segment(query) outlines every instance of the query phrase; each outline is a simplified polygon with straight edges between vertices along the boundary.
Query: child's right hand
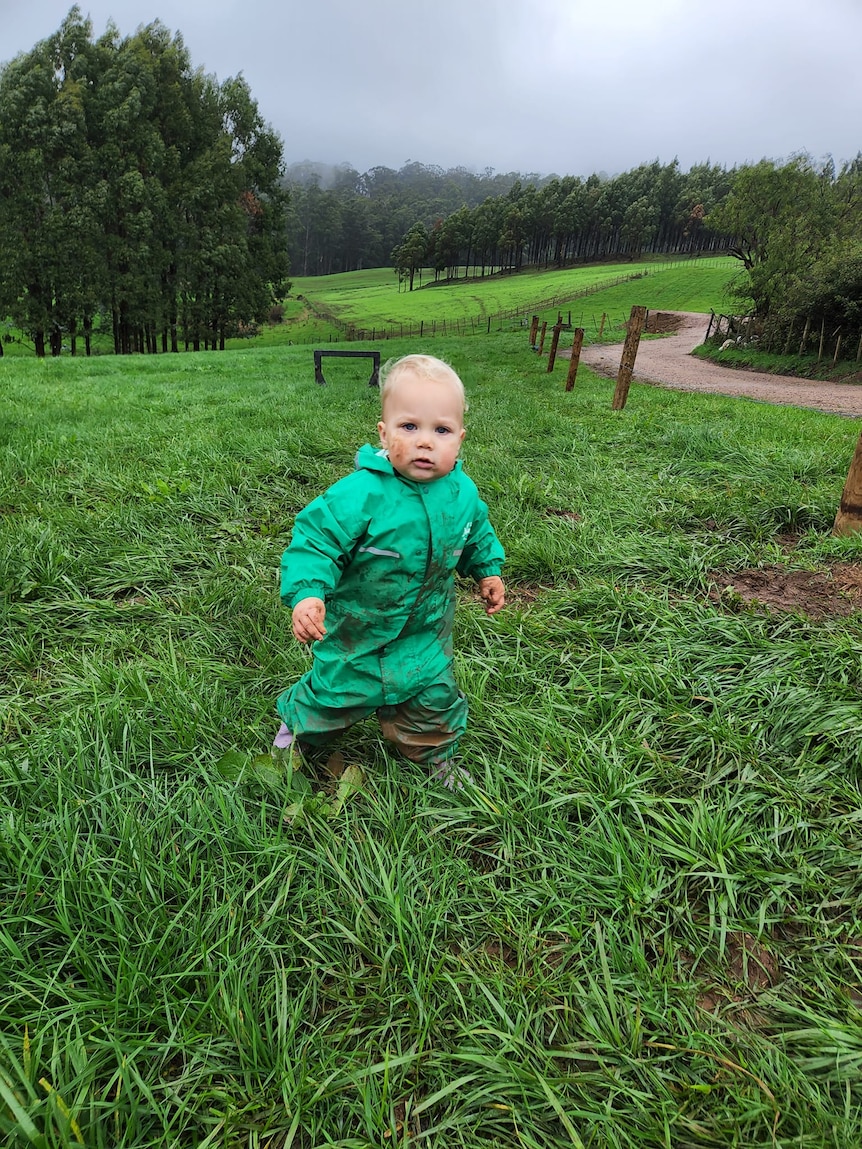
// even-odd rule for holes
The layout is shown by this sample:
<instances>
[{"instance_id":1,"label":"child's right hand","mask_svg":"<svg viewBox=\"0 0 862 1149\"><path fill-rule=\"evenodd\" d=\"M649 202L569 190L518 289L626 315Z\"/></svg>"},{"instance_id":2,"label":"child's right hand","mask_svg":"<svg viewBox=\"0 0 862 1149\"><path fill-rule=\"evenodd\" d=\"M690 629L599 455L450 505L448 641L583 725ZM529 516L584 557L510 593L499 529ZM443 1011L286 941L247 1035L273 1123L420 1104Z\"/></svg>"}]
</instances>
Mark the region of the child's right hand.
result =
<instances>
[{"instance_id":1,"label":"child's right hand","mask_svg":"<svg viewBox=\"0 0 862 1149\"><path fill-rule=\"evenodd\" d=\"M324 622L326 611L324 600L314 597L310 597L302 600L293 608L292 617L293 632L297 640L302 643L322 639L326 633Z\"/></svg>"}]
</instances>

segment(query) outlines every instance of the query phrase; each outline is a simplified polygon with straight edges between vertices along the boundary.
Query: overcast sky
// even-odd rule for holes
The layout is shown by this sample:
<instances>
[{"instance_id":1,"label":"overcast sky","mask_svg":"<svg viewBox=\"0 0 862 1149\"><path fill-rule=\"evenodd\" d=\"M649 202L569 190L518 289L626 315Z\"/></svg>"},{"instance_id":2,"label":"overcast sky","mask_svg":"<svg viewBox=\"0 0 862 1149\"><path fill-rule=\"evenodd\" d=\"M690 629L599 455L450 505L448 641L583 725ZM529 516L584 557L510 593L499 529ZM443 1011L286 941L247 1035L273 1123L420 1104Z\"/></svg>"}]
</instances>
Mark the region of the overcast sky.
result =
<instances>
[{"instance_id":1,"label":"overcast sky","mask_svg":"<svg viewBox=\"0 0 862 1149\"><path fill-rule=\"evenodd\" d=\"M80 0L98 37L112 20L123 36L156 19L183 37L194 64L222 79L243 73L263 116L282 136L286 161L348 162L362 172L377 164L397 168L406 162L545 174L615 174L657 158L665 164L677 156L684 171L703 160L728 166L767 157L780 160L800 151L847 161L862 148L862 0ZM72 4L63 0L0 0L0 60L7 60L57 30Z\"/></svg>"}]
</instances>

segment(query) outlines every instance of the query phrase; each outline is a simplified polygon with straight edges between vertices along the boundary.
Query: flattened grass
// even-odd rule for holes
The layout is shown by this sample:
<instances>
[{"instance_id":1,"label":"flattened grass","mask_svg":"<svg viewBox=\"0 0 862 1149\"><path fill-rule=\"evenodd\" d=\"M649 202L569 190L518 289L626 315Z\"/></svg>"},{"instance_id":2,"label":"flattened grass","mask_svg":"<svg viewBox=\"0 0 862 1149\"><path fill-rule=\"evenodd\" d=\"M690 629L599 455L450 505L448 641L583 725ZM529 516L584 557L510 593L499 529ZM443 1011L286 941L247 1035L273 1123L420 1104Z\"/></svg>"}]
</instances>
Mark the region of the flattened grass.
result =
<instances>
[{"instance_id":1,"label":"flattened grass","mask_svg":"<svg viewBox=\"0 0 862 1149\"><path fill-rule=\"evenodd\" d=\"M317 389L307 348L98 362L1 363L3 464L0 480L0 722L0 1127L6 1145L441 1146L858 1146L862 1140L862 927L860 923L860 622L719 609L706 597L716 571L773 562L860 561L862 544L828 535L858 428L838 417L634 386L625 413L610 412L611 384L584 371L568 396L518 337L431 343L463 373L472 402L465 456L509 553L510 608L488 621L465 586L456 623L457 669L472 710L462 754L479 785L453 796L386 752L372 722L351 732L342 749L368 779L337 817L282 818L289 797L274 786L226 780L215 767L225 750L264 751L274 731L273 699L307 664L276 601L275 567L297 509L346 469L378 418L364 363L340 362ZM778 545L789 527L799 536L791 558Z\"/></svg>"}]
</instances>

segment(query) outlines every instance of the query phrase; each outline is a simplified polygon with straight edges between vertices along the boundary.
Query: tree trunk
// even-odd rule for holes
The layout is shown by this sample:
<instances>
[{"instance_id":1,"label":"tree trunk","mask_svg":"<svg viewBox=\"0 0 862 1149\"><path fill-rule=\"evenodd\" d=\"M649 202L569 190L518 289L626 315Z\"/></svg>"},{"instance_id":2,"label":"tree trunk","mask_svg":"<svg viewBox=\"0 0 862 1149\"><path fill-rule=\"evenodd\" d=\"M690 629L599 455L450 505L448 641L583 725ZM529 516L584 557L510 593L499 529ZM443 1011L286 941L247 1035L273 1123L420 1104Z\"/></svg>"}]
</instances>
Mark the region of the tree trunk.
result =
<instances>
[{"instance_id":1,"label":"tree trunk","mask_svg":"<svg viewBox=\"0 0 862 1149\"><path fill-rule=\"evenodd\" d=\"M44 330L38 328L33 334L34 348L37 358L45 358L45 339Z\"/></svg>"}]
</instances>

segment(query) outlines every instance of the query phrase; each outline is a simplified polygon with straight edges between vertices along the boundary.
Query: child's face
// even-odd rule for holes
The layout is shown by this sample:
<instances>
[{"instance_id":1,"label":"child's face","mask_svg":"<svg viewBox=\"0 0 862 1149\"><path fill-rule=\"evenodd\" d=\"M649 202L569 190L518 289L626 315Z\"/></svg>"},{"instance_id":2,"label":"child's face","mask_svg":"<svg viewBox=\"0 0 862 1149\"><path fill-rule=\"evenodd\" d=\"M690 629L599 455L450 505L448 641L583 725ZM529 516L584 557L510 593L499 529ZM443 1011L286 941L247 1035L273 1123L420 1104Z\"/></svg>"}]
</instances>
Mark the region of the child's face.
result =
<instances>
[{"instance_id":1,"label":"child's face","mask_svg":"<svg viewBox=\"0 0 862 1149\"><path fill-rule=\"evenodd\" d=\"M454 467L464 435L462 401L457 389L445 381L431 380L407 373L387 395L378 429L382 446L386 448L392 465L401 475L416 481L427 482L447 475Z\"/></svg>"}]
</instances>

